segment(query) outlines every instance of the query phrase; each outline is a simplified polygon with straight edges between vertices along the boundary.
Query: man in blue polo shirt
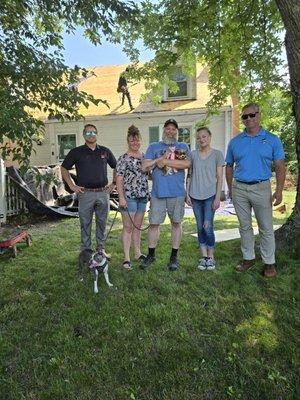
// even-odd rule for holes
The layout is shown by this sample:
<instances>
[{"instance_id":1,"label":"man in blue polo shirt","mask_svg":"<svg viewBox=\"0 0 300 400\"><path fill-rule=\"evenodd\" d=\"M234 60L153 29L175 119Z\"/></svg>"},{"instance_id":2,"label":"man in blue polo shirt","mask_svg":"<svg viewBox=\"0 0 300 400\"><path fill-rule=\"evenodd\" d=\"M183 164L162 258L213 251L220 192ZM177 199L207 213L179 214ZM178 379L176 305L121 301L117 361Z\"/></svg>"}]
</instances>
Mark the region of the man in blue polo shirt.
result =
<instances>
[{"instance_id":1,"label":"man in blue polo shirt","mask_svg":"<svg viewBox=\"0 0 300 400\"><path fill-rule=\"evenodd\" d=\"M176 270L179 266L177 255L182 235L181 222L184 215L185 195L185 174L184 169L190 168L190 162L191 154L187 143L177 142L178 128L178 124L174 119L170 119L165 122L162 141L150 144L147 150L142 164L143 170L148 171L152 170L152 188L149 219L150 225L148 232L148 239L149 251L147 256L141 263L140 268L145 269L155 261L155 250L159 237L159 225L163 223L167 212L170 219L172 227L172 248L168 265L169 270ZM182 154L181 159L176 159L175 153Z\"/></svg>"},{"instance_id":2,"label":"man in blue polo shirt","mask_svg":"<svg viewBox=\"0 0 300 400\"><path fill-rule=\"evenodd\" d=\"M115 175L116 159L110 150L103 146L97 145L97 128L92 124L86 124L83 130L83 136L86 144L70 150L62 164L61 169L62 177L72 191L78 194L79 206L79 214L81 229L81 251L87 249L91 249L91 231L93 215L95 211L96 225L96 238L97 250L103 250L107 217L109 209L109 195L115 187ZM113 182L108 185L107 170L107 163L113 170ZM77 173L77 184L74 183L70 175L69 171L74 165Z\"/></svg>"},{"instance_id":3,"label":"man in blue polo shirt","mask_svg":"<svg viewBox=\"0 0 300 400\"><path fill-rule=\"evenodd\" d=\"M275 241L272 218L272 202L274 206L281 204L285 177L284 150L279 138L260 126L260 109L257 103L249 103L243 107L241 117L245 127L244 131L231 139L228 146L226 158L226 178L229 194L232 198L240 225L241 247L243 258L242 262L236 266L236 272L243 272L255 265L254 238L252 226L252 210L253 208L258 225L260 238L260 251L264 266L263 273L265 277L273 277L277 274L275 262ZM272 196L270 181L273 162L275 167L276 183L276 189Z\"/></svg>"}]
</instances>

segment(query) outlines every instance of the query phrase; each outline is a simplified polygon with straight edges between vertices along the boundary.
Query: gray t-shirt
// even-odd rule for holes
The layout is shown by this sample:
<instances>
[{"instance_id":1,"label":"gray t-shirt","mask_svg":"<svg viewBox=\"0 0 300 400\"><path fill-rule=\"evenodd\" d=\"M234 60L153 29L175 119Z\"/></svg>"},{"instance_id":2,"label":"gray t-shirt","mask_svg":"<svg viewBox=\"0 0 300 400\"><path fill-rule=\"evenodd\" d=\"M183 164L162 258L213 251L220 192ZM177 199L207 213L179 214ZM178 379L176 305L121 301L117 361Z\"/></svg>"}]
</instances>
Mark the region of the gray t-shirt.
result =
<instances>
[{"instance_id":1,"label":"gray t-shirt","mask_svg":"<svg viewBox=\"0 0 300 400\"><path fill-rule=\"evenodd\" d=\"M213 148L211 152L205 159L201 159L199 150L192 151L192 171L190 189L189 193L190 197L195 199L202 200L209 198L216 194L216 188L217 166L224 166L224 158L222 152Z\"/></svg>"}]
</instances>

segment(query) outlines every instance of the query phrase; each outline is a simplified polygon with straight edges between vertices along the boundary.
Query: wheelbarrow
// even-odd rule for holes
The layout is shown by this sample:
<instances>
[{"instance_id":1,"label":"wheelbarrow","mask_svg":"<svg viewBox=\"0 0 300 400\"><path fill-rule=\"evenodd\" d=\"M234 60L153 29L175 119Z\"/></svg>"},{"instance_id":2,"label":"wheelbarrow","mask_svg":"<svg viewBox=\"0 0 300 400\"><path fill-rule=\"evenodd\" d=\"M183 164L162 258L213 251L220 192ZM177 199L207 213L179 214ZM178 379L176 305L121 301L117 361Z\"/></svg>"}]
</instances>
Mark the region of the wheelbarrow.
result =
<instances>
[{"instance_id":1,"label":"wheelbarrow","mask_svg":"<svg viewBox=\"0 0 300 400\"><path fill-rule=\"evenodd\" d=\"M0 240L0 254L7 252L10 248L12 251L13 258L17 256L17 243L21 242L22 241L26 241L27 246L31 246L32 244L32 238L30 234L27 229L18 230L11 233L8 238L4 240Z\"/></svg>"}]
</instances>

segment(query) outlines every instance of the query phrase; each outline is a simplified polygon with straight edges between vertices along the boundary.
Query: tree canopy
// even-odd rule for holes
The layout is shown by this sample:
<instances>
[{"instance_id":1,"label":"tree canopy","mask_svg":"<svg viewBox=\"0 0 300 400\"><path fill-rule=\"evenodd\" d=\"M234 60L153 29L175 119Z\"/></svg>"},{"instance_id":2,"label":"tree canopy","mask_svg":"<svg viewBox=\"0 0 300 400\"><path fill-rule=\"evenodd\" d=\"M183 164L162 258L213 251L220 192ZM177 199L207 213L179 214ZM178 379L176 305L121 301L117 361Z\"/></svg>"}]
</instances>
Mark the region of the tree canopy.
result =
<instances>
[{"instance_id":1,"label":"tree canopy","mask_svg":"<svg viewBox=\"0 0 300 400\"><path fill-rule=\"evenodd\" d=\"M0 101L1 105L0 122L0 135L2 146L2 154L4 158L12 153L14 159L26 165L32 150L33 141L39 140L43 132L44 125L42 121L36 118L36 110L62 121L79 118L78 108L81 103L87 106L89 102L97 102L106 100L95 99L86 93L70 90L79 79L85 77L89 71L78 67L70 68L66 66L62 55L63 45L63 32L72 32L79 26L84 27L85 36L89 38L93 44L99 44L103 35L109 40L117 40L111 36L113 31L119 24L125 24L133 21L136 14L136 8L133 1L110 0L97 1L93 0L78 1L70 0L2 0L0 10Z\"/></svg>"},{"instance_id":2,"label":"tree canopy","mask_svg":"<svg viewBox=\"0 0 300 400\"><path fill-rule=\"evenodd\" d=\"M229 95L235 95L241 102L258 101L266 111L272 107L272 91L279 89L285 90L285 95L291 106L290 111L291 119L295 118L295 137L298 165L297 169L298 175L297 196L294 212L282 230L283 242L293 241L300 229L300 192L299 169L300 147L300 7L299 0L215 0L163 0L155 2L145 0L140 5L138 17L139 24L134 26L129 30L121 26L119 34L123 37L127 54L135 61L138 57L138 51L134 45L135 41L142 38L146 46L155 51L154 59L140 67L135 74L147 80L149 89L157 77L160 82L168 81L168 77L172 76L172 70L177 63L181 63L187 73L192 72L196 60L209 66L209 84L212 97L208 105L211 111L216 110ZM284 65L286 61L282 54L285 45L289 75L288 77Z\"/></svg>"},{"instance_id":3,"label":"tree canopy","mask_svg":"<svg viewBox=\"0 0 300 400\"><path fill-rule=\"evenodd\" d=\"M200 61L209 66L209 80L212 97L209 106L219 106L233 92L245 97L247 92L248 97L262 98L277 86L282 77L284 60L282 54L284 25L275 2L266 0L262 1L235 1L221 0L217 1L197 0L164 0L157 2L146 0L140 5L139 26L121 30L126 44L124 49L134 62L138 57L139 53L133 45L133 40L142 38L146 46L155 51L155 58L142 66L139 70L139 74L150 83L155 76L160 82L172 75L172 69L179 60L184 66L187 73L192 73L196 61Z\"/></svg>"}]
</instances>

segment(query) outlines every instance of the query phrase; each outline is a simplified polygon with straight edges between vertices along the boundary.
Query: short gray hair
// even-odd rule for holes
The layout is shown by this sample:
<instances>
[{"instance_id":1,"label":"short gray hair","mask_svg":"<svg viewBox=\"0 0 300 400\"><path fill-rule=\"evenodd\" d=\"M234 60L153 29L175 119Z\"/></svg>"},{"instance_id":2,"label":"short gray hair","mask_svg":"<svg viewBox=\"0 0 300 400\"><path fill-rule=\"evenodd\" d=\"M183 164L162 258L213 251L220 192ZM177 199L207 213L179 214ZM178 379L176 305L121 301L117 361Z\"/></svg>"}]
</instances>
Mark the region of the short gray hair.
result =
<instances>
[{"instance_id":1,"label":"short gray hair","mask_svg":"<svg viewBox=\"0 0 300 400\"><path fill-rule=\"evenodd\" d=\"M243 111L247 108L254 108L256 112L260 112L260 108L259 104L254 102L251 102L243 106L242 111Z\"/></svg>"}]
</instances>

